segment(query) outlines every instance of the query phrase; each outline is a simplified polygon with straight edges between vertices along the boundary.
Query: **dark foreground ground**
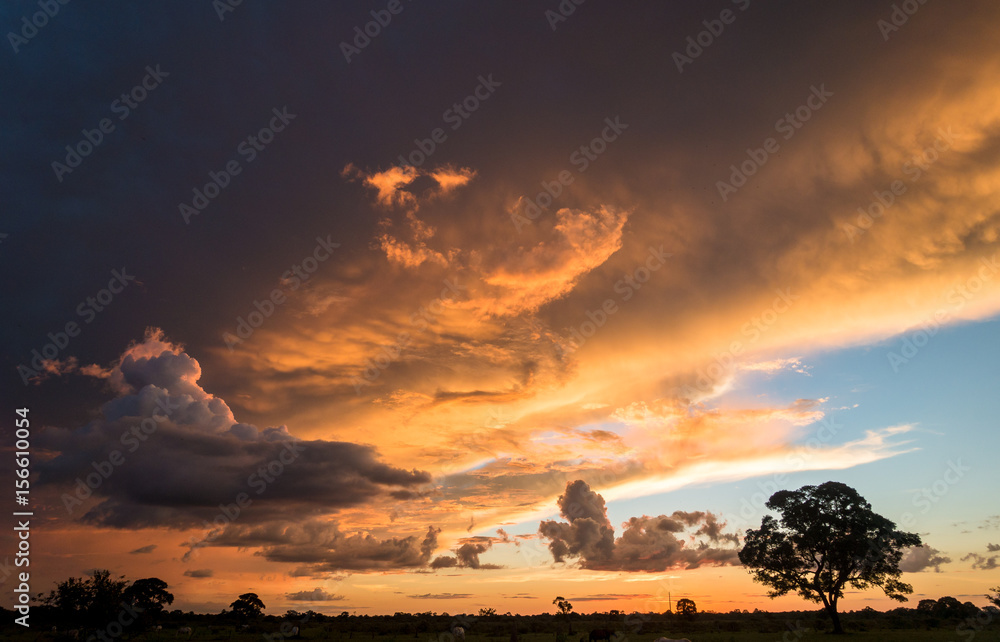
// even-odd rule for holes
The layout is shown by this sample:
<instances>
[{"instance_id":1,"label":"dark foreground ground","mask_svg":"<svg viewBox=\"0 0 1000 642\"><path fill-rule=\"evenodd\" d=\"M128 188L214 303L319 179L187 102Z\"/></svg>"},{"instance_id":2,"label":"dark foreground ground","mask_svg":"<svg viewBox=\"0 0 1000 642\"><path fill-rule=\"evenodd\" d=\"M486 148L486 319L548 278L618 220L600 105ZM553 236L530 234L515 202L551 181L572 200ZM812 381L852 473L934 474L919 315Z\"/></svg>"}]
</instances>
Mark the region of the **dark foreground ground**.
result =
<instances>
[{"instance_id":1,"label":"dark foreground ground","mask_svg":"<svg viewBox=\"0 0 1000 642\"><path fill-rule=\"evenodd\" d=\"M778 633L772 632L692 632L679 630L629 636L626 642L652 642L660 636L686 637L693 642L798 642L842 640L852 641L919 642L1000 642L1000 629L991 628L975 632L971 630L957 633L954 629L922 630L876 630L849 633L844 636L833 636L828 633L808 631ZM120 639L172 642L179 640L225 640L229 642L263 642L267 640L282 640L345 641L349 638L327 633L321 629L303 631L299 637L283 637L279 631L272 634L239 632L230 627L227 631L206 628L194 631L190 638L171 630L143 633L130 638L125 634ZM59 640L68 638L59 634L21 630L3 639L15 640ZM556 642L555 634L536 633L519 635L518 642ZM350 637L351 642L374 639L378 642L410 642L412 637L401 638L389 635ZM509 642L509 638L467 635L467 642ZM428 635L415 638L421 642L438 642L438 637ZM79 642L86 642L86 637Z\"/></svg>"},{"instance_id":2,"label":"dark foreground ground","mask_svg":"<svg viewBox=\"0 0 1000 642\"><path fill-rule=\"evenodd\" d=\"M176 642L180 640L242 642L293 642L297 641L370 642L461 642L452 634L453 626L463 626L466 642L512 642L512 630L517 630L517 642L590 642L590 633L602 631L612 636L599 642L653 642L660 637L687 638L692 642L805 642L821 640L944 642L1000 642L1000 610L952 609L897 609L884 613L869 609L841 614L846 636L832 636L830 620L822 611L701 613L689 618L670 613L626 614L617 611L572 616L572 633L568 635L566 618L548 614L530 616L494 615L477 616L430 613L416 614L398 613L392 616L329 616L317 613L289 611L285 616L263 616L245 624L228 615L201 615L176 611L158 614L155 620L142 621L127 627L72 632L70 624L64 621L55 633L44 609L32 616L32 629L14 625L12 616L0 624L0 640L51 642L104 642L117 641ZM192 633L180 633L188 626Z\"/></svg>"}]
</instances>

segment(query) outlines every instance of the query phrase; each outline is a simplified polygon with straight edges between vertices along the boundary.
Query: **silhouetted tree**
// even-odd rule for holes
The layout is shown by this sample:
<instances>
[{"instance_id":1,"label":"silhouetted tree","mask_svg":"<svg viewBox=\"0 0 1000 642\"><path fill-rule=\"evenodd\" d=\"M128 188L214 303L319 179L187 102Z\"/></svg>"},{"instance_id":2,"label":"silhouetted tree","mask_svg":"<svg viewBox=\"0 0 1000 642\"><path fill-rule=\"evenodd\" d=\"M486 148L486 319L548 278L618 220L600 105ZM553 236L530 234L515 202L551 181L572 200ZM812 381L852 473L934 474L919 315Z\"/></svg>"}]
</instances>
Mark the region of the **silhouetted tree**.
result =
<instances>
[{"instance_id":1,"label":"silhouetted tree","mask_svg":"<svg viewBox=\"0 0 1000 642\"><path fill-rule=\"evenodd\" d=\"M145 578L134 581L125 591L125 597L126 601L143 609L146 614L153 615L159 614L164 609L164 605L172 604L174 596L166 590L168 586L164 581L157 578Z\"/></svg>"},{"instance_id":2,"label":"silhouetted tree","mask_svg":"<svg viewBox=\"0 0 1000 642\"><path fill-rule=\"evenodd\" d=\"M964 616L965 609L960 601L953 597L949 596L945 596L937 600L934 609L935 615L944 618L959 618Z\"/></svg>"},{"instance_id":3,"label":"silhouetted tree","mask_svg":"<svg viewBox=\"0 0 1000 642\"><path fill-rule=\"evenodd\" d=\"M905 594L912 593L912 586L901 582L899 564L905 548L922 545L919 535L897 530L894 523L871 510L871 505L850 486L832 481L816 486L805 486L796 491L777 491L767 501L766 506L781 513L780 521L771 516L764 516L760 529L747 531L739 559L751 573L754 580L771 587L767 594L773 598L795 591L805 599L823 604L833 623L834 633L843 633L837 609L838 602L848 584L861 591L876 585L892 600L906 601Z\"/></svg>"},{"instance_id":4,"label":"silhouetted tree","mask_svg":"<svg viewBox=\"0 0 1000 642\"><path fill-rule=\"evenodd\" d=\"M166 590L168 586L164 581L157 578L145 578L134 581L124 592L124 597L126 602L136 607L139 614L139 619L135 626L141 630L149 627L156 621L166 605L172 604L174 596Z\"/></svg>"},{"instance_id":5,"label":"silhouetted tree","mask_svg":"<svg viewBox=\"0 0 1000 642\"><path fill-rule=\"evenodd\" d=\"M256 593L246 593L239 596L231 605L232 611L241 621L245 621L259 617L266 607Z\"/></svg>"},{"instance_id":6,"label":"silhouetted tree","mask_svg":"<svg viewBox=\"0 0 1000 642\"><path fill-rule=\"evenodd\" d=\"M989 590L996 594L986 594L985 596L992 604L998 608L1000 608L1000 586L989 589Z\"/></svg>"},{"instance_id":7,"label":"silhouetted tree","mask_svg":"<svg viewBox=\"0 0 1000 642\"><path fill-rule=\"evenodd\" d=\"M932 615L938 602L934 599L923 599L919 601L916 609L918 613L921 613L927 615Z\"/></svg>"},{"instance_id":8,"label":"silhouetted tree","mask_svg":"<svg viewBox=\"0 0 1000 642\"><path fill-rule=\"evenodd\" d=\"M72 577L65 581L57 584L56 589L44 596L39 596L41 604L53 608L59 621L68 624L81 624L90 630L104 626L119 613L125 600L125 591L129 583L122 576L116 579L111 577L109 570L93 570L90 578L80 579Z\"/></svg>"},{"instance_id":9,"label":"silhouetted tree","mask_svg":"<svg viewBox=\"0 0 1000 642\"><path fill-rule=\"evenodd\" d=\"M693 618L697 613L696 603L693 600L686 598L681 598L676 602L675 609L677 614L689 618Z\"/></svg>"},{"instance_id":10,"label":"silhouetted tree","mask_svg":"<svg viewBox=\"0 0 1000 642\"><path fill-rule=\"evenodd\" d=\"M568 625L568 634L572 636L572 623L570 617L570 613L572 612L573 608L572 604L567 600L561 596L557 596L553 601L561 613L566 617Z\"/></svg>"}]
</instances>

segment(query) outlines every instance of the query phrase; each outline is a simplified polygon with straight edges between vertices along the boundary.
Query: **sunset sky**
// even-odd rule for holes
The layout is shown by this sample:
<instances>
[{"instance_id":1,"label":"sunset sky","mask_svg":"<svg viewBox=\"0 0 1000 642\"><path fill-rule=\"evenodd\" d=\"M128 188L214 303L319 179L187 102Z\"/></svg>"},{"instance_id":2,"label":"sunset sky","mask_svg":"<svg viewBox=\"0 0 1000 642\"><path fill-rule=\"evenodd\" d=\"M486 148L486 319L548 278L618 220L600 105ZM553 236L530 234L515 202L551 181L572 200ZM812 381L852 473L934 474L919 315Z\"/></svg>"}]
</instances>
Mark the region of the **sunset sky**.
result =
<instances>
[{"instance_id":1,"label":"sunset sky","mask_svg":"<svg viewBox=\"0 0 1000 642\"><path fill-rule=\"evenodd\" d=\"M1000 584L1000 394L1000 6L993 2L606 2L372 2L228 3L207 1L178 4L71 3L32 26L38 2L4 2L2 73L0 264L3 285L2 476L14 480L15 408L31 409L32 593L96 569L166 580L183 611L218 612L247 590L259 593L269 613L311 609L323 612L552 612L554 596L567 596L578 611L661 611L682 596L706 610L816 608L794 596L770 601L736 558L744 530L759 526L770 493L836 479L855 488L881 514L924 539L902 562L911 602L948 595L983 606L986 589ZM876 590L846 594L843 610L897 606ZM0 565L17 551L7 494ZM0 570L8 607L14 576Z\"/></svg>"}]
</instances>

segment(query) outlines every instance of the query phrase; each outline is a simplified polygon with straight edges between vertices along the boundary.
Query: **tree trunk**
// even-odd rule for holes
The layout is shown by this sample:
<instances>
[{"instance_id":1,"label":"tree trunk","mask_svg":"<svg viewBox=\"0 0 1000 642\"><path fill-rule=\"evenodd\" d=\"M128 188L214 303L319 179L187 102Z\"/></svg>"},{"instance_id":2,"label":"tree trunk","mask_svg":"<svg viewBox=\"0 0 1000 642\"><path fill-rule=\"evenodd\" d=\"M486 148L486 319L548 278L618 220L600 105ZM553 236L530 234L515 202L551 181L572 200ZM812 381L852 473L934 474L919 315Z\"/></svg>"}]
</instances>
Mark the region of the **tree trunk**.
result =
<instances>
[{"instance_id":1,"label":"tree trunk","mask_svg":"<svg viewBox=\"0 0 1000 642\"><path fill-rule=\"evenodd\" d=\"M845 632L842 628L838 613L835 604L828 604L827 607L827 611L831 618L833 625L833 634L842 634Z\"/></svg>"}]
</instances>

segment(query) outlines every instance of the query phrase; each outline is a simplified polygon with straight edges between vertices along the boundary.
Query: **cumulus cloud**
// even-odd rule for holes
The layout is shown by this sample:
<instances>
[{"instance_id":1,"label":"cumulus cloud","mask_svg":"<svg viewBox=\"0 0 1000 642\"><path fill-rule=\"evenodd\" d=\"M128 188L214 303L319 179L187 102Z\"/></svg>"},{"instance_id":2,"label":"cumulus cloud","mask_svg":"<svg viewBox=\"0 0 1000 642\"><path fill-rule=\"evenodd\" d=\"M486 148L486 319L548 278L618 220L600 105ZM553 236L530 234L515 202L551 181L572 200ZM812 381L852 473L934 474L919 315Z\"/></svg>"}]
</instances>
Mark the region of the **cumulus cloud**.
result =
<instances>
[{"instance_id":1,"label":"cumulus cloud","mask_svg":"<svg viewBox=\"0 0 1000 642\"><path fill-rule=\"evenodd\" d=\"M478 537L464 538L459 541L459 545L454 550L454 556L439 556L432 561L430 566L434 569L456 567L489 570L503 568L499 565L481 563L479 556L489 550L495 541L509 543L509 538L495 538L479 536Z\"/></svg>"},{"instance_id":2,"label":"cumulus cloud","mask_svg":"<svg viewBox=\"0 0 1000 642\"><path fill-rule=\"evenodd\" d=\"M331 601L338 601L346 599L344 595L339 595L331 594L319 587L309 591L301 591L287 594L286 598L292 601L308 601L312 602Z\"/></svg>"},{"instance_id":3,"label":"cumulus cloud","mask_svg":"<svg viewBox=\"0 0 1000 642\"><path fill-rule=\"evenodd\" d=\"M971 568L975 570L992 570L998 567L998 555L985 556L977 553L971 553L961 558L961 561L972 561Z\"/></svg>"},{"instance_id":4,"label":"cumulus cloud","mask_svg":"<svg viewBox=\"0 0 1000 642\"><path fill-rule=\"evenodd\" d=\"M540 534L550 540L549 548L556 562L563 562L567 556L582 557L586 565L595 564L603 564L611 562L614 552L614 530L607 518L605 500L581 479L567 484L565 493L558 498L559 513L567 518L570 522L542 521L539 527Z\"/></svg>"},{"instance_id":5,"label":"cumulus cloud","mask_svg":"<svg viewBox=\"0 0 1000 642\"><path fill-rule=\"evenodd\" d=\"M940 565L948 563L952 561L949 557L942 555L940 551L926 544L918 547L912 547L906 550L899 564L900 569L904 572L920 572L933 568L935 572L940 572Z\"/></svg>"},{"instance_id":6,"label":"cumulus cloud","mask_svg":"<svg viewBox=\"0 0 1000 642\"><path fill-rule=\"evenodd\" d=\"M309 520L300 522L272 522L258 525L233 523L209 533L204 539L190 544L188 553L181 559L189 559L202 547L234 547L259 549L256 554L270 561L288 563L307 564L309 573L318 574L346 570L360 571L426 567L437 545L438 527L429 527L423 536L412 535L403 537L378 537L370 533L344 533L336 522Z\"/></svg>"},{"instance_id":7,"label":"cumulus cloud","mask_svg":"<svg viewBox=\"0 0 1000 642\"><path fill-rule=\"evenodd\" d=\"M41 486L61 492L61 502L71 514L93 524L120 528L165 527L186 528L215 522L222 506L235 506L241 496L245 499L237 510L241 522L250 523L334 512L399 490L417 488L431 481L428 473L397 468L381 462L374 447L349 442L295 439L283 425L264 429L237 421L225 401L205 391L199 384L201 365L178 345L168 342L159 330L149 330L144 340L129 347L109 372L107 379L116 396L102 405L100 417L77 429L48 428L38 433L38 444L55 455L38 465Z\"/></svg>"},{"instance_id":8,"label":"cumulus cloud","mask_svg":"<svg viewBox=\"0 0 1000 642\"><path fill-rule=\"evenodd\" d=\"M638 571L650 572L678 568L694 569L702 565L738 565L738 535L724 531L725 524L712 513L703 511L690 512L676 511L670 515L634 517L624 524L621 537L615 539L614 529L608 519L604 498L581 479L567 484L565 493L557 499L561 515L569 521L542 521L538 529L542 537L549 540L549 550L557 563L578 559L580 567L595 570Z\"/></svg>"}]
</instances>

